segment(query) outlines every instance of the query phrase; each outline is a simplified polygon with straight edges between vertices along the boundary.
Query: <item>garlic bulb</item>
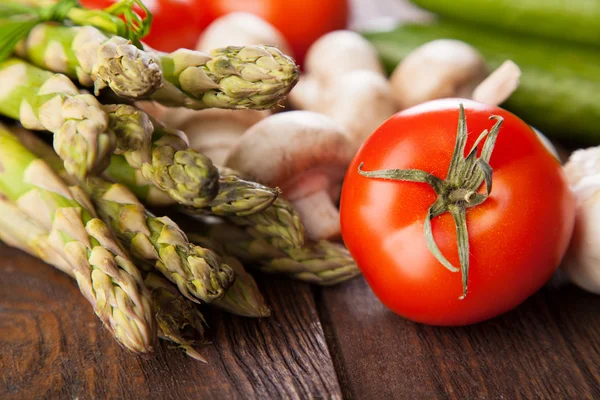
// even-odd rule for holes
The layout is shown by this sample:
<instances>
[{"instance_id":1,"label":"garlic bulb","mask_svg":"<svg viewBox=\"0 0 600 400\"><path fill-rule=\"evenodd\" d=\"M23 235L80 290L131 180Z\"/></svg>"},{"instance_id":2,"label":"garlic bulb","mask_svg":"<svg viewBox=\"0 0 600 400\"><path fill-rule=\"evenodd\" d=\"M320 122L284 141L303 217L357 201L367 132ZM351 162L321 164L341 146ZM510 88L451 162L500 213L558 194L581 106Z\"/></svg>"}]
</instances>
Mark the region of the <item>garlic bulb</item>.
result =
<instances>
[{"instance_id":1,"label":"garlic bulb","mask_svg":"<svg viewBox=\"0 0 600 400\"><path fill-rule=\"evenodd\" d=\"M561 267L572 282L584 289L593 293L600 294L600 151L600 147L575 151L569 159L564 168L576 198L577 205L575 229L569 250Z\"/></svg>"}]
</instances>

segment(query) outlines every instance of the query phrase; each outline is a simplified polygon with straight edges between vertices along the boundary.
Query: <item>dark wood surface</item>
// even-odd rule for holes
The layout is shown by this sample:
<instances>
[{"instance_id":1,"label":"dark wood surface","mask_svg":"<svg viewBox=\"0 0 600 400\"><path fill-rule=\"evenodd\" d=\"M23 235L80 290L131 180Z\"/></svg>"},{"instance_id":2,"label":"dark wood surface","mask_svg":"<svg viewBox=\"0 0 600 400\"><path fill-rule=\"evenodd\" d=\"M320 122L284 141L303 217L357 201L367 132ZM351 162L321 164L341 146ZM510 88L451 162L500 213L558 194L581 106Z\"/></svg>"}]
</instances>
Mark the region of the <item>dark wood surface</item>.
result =
<instances>
[{"instance_id":1,"label":"dark wood surface","mask_svg":"<svg viewBox=\"0 0 600 400\"><path fill-rule=\"evenodd\" d=\"M491 321L465 328L435 328L409 322L386 310L360 278L333 288L315 288L283 278L260 276L259 283L273 311L272 318L257 320L239 318L217 312L208 314L212 344L201 350L209 365L191 359L163 342L152 357L135 357L119 347L100 324L74 283L66 276L20 251L0 245L0 399L74 398L83 399L238 399L269 398L304 399L315 398L384 399L509 399L517 398L600 399L600 297L586 293L557 278L515 310Z\"/></svg>"}]
</instances>

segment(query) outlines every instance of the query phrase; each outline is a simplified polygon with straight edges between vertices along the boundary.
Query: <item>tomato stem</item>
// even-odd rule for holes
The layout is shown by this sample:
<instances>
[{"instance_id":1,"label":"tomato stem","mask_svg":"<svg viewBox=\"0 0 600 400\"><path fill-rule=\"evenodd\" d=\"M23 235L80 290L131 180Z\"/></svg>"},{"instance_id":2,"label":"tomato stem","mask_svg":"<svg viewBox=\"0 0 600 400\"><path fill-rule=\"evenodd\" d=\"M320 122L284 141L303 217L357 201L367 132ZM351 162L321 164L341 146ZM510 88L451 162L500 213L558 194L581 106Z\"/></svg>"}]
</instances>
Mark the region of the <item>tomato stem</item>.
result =
<instances>
[{"instance_id":1,"label":"tomato stem","mask_svg":"<svg viewBox=\"0 0 600 400\"><path fill-rule=\"evenodd\" d=\"M427 183L437 192L437 199L429 209L424 222L424 232L428 249L444 267L453 272L461 271L463 292L459 299L465 299L468 289L469 259L469 241L466 217L466 209L482 204L489 196L492 189L492 170L489 163L503 119L499 116L491 116L490 119L496 121L490 131L486 130L480 134L466 157L467 127L464 107L460 103L456 142L447 176L444 180L422 170L410 169L405 170L397 169L366 171L362 169L363 163L358 166L358 173L363 176L369 178ZM447 212L452 215L456 228L460 269L453 266L445 257L437 245L433 236L431 225L431 220ZM484 182L486 186L486 191L483 195L477 192ZM476 157L482 141L483 143L480 156Z\"/></svg>"}]
</instances>

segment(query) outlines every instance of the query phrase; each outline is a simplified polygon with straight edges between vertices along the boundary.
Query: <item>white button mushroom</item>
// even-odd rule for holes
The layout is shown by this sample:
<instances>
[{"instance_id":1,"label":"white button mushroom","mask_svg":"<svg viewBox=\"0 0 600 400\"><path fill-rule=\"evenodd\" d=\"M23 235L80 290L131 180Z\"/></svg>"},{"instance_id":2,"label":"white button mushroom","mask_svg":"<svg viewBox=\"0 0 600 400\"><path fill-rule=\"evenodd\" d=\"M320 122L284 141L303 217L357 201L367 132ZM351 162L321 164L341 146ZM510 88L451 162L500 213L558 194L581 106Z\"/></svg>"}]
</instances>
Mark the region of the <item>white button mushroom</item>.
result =
<instances>
[{"instance_id":1,"label":"white button mushroom","mask_svg":"<svg viewBox=\"0 0 600 400\"><path fill-rule=\"evenodd\" d=\"M202 51L209 51L217 48L231 46L256 45L260 44L277 46L283 52L288 55L293 56L289 45L282 34L273 26L259 17L249 13L239 12L227 14L215 20L209 25L200 38L195 49Z\"/></svg>"},{"instance_id":2,"label":"white button mushroom","mask_svg":"<svg viewBox=\"0 0 600 400\"><path fill-rule=\"evenodd\" d=\"M339 187L354 153L354 148L342 128L331 119L323 115L306 111L291 111L270 116L251 127L239 140L226 161L226 166L236 169L246 176L269 186L277 186L281 188L284 196L294 204L298 211L306 228L307 236L313 240L337 238L340 234L339 210L333 202L330 192L332 188Z\"/></svg>"},{"instance_id":3,"label":"white button mushroom","mask_svg":"<svg viewBox=\"0 0 600 400\"><path fill-rule=\"evenodd\" d=\"M321 84L325 84L331 79L351 71L360 70L369 70L384 75L384 71L375 48L363 37L359 34L355 32L347 30L339 30L327 34L318 39L308 50L305 60L305 70L311 77L319 80Z\"/></svg>"},{"instance_id":4,"label":"white button mushroom","mask_svg":"<svg viewBox=\"0 0 600 400\"><path fill-rule=\"evenodd\" d=\"M325 35L312 45L307 54L305 65L306 73L290 94L289 99L294 108L322 113L332 118L346 129L356 149L379 125L397 111L384 71L375 48L357 32L342 30Z\"/></svg>"},{"instance_id":5,"label":"white button mushroom","mask_svg":"<svg viewBox=\"0 0 600 400\"><path fill-rule=\"evenodd\" d=\"M308 106L308 110L320 112L330 117L343 126L356 150L360 147L365 140L386 120L396 113L397 109L394 103L392 94L386 78L378 73L368 70L357 70L342 75L331 82L326 91L322 92L320 100Z\"/></svg>"},{"instance_id":6,"label":"white button mushroom","mask_svg":"<svg viewBox=\"0 0 600 400\"><path fill-rule=\"evenodd\" d=\"M448 97L457 97L470 98L475 88L487 76L488 72L485 62L479 52L469 45L461 41L448 39L440 39L426 43L413 51L403 59L391 75L390 82L396 103L401 110L431 100Z\"/></svg>"}]
</instances>

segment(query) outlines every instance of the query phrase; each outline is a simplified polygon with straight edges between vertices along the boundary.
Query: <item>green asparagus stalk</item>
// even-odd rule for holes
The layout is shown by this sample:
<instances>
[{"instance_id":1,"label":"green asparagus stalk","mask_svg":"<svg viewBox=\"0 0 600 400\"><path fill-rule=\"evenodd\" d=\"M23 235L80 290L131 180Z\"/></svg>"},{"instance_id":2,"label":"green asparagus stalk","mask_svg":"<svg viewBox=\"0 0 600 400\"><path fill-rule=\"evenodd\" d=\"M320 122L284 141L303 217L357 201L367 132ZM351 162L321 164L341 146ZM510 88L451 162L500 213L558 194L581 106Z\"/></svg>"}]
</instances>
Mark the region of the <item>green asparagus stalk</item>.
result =
<instances>
[{"instance_id":1,"label":"green asparagus stalk","mask_svg":"<svg viewBox=\"0 0 600 400\"><path fill-rule=\"evenodd\" d=\"M190 244L184 232L168 217L156 217L147 211L134 195L123 185L110 183L100 178L89 178L82 186L92 199L99 214L109 225L133 256L161 272L164 276L177 285L182 294L192 301L209 303L222 297L233 282L235 275L228 265L222 263L215 253L200 246Z\"/></svg>"},{"instance_id":2,"label":"green asparagus stalk","mask_svg":"<svg viewBox=\"0 0 600 400\"><path fill-rule=\"evenodd\" d=\"M304 243L304 228L296 211L288 201L280 197L271 202L271 205L259 212L260 207L256 207L254 200L240 201L236 203L219 200L226 199L231 195L225 194L222 197L218 194L213 203L202 209L183 208L185 214L195 217L202 217L210 214L225 218L229 222L246 230L255 238L266 238L279 248L298 247ZM151 206L165 206L174 205L175 202L160 196L151 184L146 181L119 156L114 156L111 164L106 171L107 177L111 180L125 185L143 202ZM225 191L228 187L226 180L233 176L230 171L224 170L228 174L220 178L220 188ZM257 211L254 213L250 214L244 210ZM269 198L265 196L261 196L263 200Z\"/></svg>"},{"instance_id":3,"label":"green asparagus stalk","mask_svg":"<svg viewBox=\"0 0 600 400\"><path fill-rule=\"evenodd\" d=\"M0 239L9 246L17 248L30 254L54 266L58 269L74 277L74 275L69 264L61 252L54 249L50 243L50 234L33 221L29 216L12 203L5 197L0 194Z\"/></svg>"},{"instance_id":4,"label":"green asparagus stalk","mask_svg":"<svg viewBox=\"0 0 600 400\"><path fill-rule=\"evenodd\" d=\"M150 270L157 270L177 286L183 295L195 302L210 302L222 298L227 288L232 284L234 273L227 264L222 263L217 254L211 250L190 243L182 230L169 217L157 217L152 214L141 204L133 193L123 185L108 182L100 177L90 177L80 184L94 204L99 215L106 222L128 251L132 255ZM15 133L23 145L40 157L65 179L69 179L57 158L51 149L29 132L24 130L20 130Z\"/></svg>"},{"instance_id":5,"label":"green asparagus stalk","mask_svg":"<svg viewBox=\"0 0 600 400\"><path fill-rule=\"evenodd\" d=\"M84 193L77 187L67 187L45 162L30 152L7 129L1 128L0 133L0 192L41 227L50 233L48 240L53 249L63 255L73 271L81 292L93 306L97 315L119 342L132 351L143 353L151 351L156 333L150 295L143 282L141 274L114 238L105 223L95 216L93 208Z\"/></svg>"},{"instance_id":6,"label":"green asparagus stalk","mask_svg":"<svg viewBox=\"0 0 600 400\"><path fill-rule=\"evenodd\" d=\"M279 194L278 189L272 189L254 182L244 180L232 174L219 178L219 172L207 157L188 147L186 136L180 131L168 128L151 118L138 108L128 105L110 105L103 107L110 117L110 127L117 135L117 152L123 155L127 164L118 156L113 157L113 161L119 167L108 167L107 176L112 180L125 184L140 197L152 205L157 205L156 200L162 205L169 204L161 197L157 197L154 191L144 188L150 184L166 192L177 202L189 207L198 209L200 214L210 213L222 216L232 215L243 216L259 212L270 206ZM139 174L131 169L141 170Z\"/></svg>"},{"instance_id":7,"label":"green asparagus stalk","mask_svg":"<svg viewBox=\"0 0 600 400\"><path fill-rule=\"evenodd\" d=\"M169 341L175 344L180 348L185 351L187 355L199 361L206 362L205 358L194 348L205 343L204 336L204 329L205 321L203 315L194 304L187 301L173 284L157 274L151 272L146 274L144 282L152 294L152 301L158 328L158 335L161 339Z\"/></svg>"},{"instance_id":8,"label":"green asparagus stalk","mask_svg":"<svg viewBox=\"0 0 600 400\"><path fill-rule=\"evenodd\" d=\"M215 198L204 208L187 208L188 212L203 215L209 214L226 217L229 216L238 216L243 217L258 213L271 206L280 193L278 188L273 189L252 181L247 181L236 176L229 176L220 176L219 181L219 190Z\"/></svg>"},{"instance_id":9,"label":"green asparagus stalk","mask_svg":"<svg viewBox=\"0 0 600 400\"><path fill-rule=\"evenodd\" d=\"M238 201L226 200L233 197L227 190L230 186L227 181L236 177L230 171L224 170L226 174L220 178L220 191L214 201L204 208L200 209L186 208L182 210L185 214L196 217L210 215L216 215L224 218L233 224L244 228L252 235L257 238L267 238L278 247L284 248L301 246L304 242L304 229L299 216L291 204L284 199L279 197L272 201L262 188L258 193L262 201L254 201L250 195L243 196L238 195ZM114 156L106 174L109 179L127 186L141 201L151 206L173 206L174 202L159 196L150 183L146 181L119 156ZM253 193L252 187L257 184L237 178L243 185L250 189L245 193ZM276 192L275 188L271 189L273 196Z\"/></svg>"},{"instance_id":10,"label":"green asparagus stalk","mask_svg":"<svg viewBox=\"0 0 600 400\"><path fill-rule=\"evenodd\" d=\"M226 263L232 267L236 275L236 279L223 298L216 301L211 304L228 312L239 316L257 318L270 316L271 312L262 295L254 278L245 269L241 262L237 259L227 254L221 245L208 237L195 233L190 236L193 242L215 251L221 255Z\"/></svg>"},{"instance_id":11,"label":"green asparagus stalk","mask_svg":"<svg viewBox=\"0 0 600 400\"><path fill-rule=\"evenodd\" d=\"M188 147L187 138L182 132L174 129L167 128L155 120L151 120L146 113L133 106L127 105L109 105L104 107L109 117L109 126L115 133L117 137L117 152L123 155L130 167L141 171L141 176L157 188L167 193L178 203L193 207L204 207L217 196L219 174L209 158L198 152ZM109 173L110 177L119 181L118 176L132 172L111 169Z\"/></svg>"},{"instance_id":12,"label":"green asparagus stalk","mask_svg":"<svg viewBox=\"0 0 600 400\"><path fill-rule=\"evenodd\" d=\"M215 213L215 215L223 216L231 223L243 228L254 237L258 239L265 238L274 244L277 248L286 248L303 246L304 240L304 228L301 222L300 217L292 205L285 199L279 197L271 203L270 207L264 209L260 212L249 214L231 214L227 215L223 214ZM222 179L242 179L238 171L225 167L219 167L219 169Z\"/></svg>"},{"instance_id":13,"label":"green asparagus stalk","mask_svg":"<svg viewBox=\"0 0 600 400\"><path fill-rule=\"evenodd\" d=\"M210 54L184 49L180 49L172 53L154 52L155 59L161 66L165 83L164 87L153 93L149 98L168 106L201 109L214 107L228 109L268 109L274 107L295 85L299 76L299 69L293 60L275 47L256 45L254 46L233 46L212 50Z\"/></svg>"},{"instance_id":14,"label":"green asparagus stalk","mask_svg":"<svg viewBox=\"0 0 600 400\"><path fill-rule=\"evenodd\" d=\"M37 25L17 47L17 54L38 67L57 73L62 73L86 87L93 86L96 94L105 87L110 87L118 96L134 99L149 95L162 86L162 73L160 67L148 53L135 47L130 41L118 36L109 38L96 28L89 26L67 26L45 23Z\"/></svg>"},{"instance_id":15,"label":"green asparagus stalk","mask_svg":"<svg viewBox=\"0 0 600 400\"><path fill-rule=\"evenodd\" d=\"M18 59L13 58L0 63L0 114L20 121L25 128L37 130L46 130L54 133L54 148L64 162L66 170L80 179L85 178L88 174L99 172L107 166L115 146L115 137L113 132L108 129L108 117L94 96L86 94L80 94L75 86L66 76L42 70Z\"/></svg>"},{"instance_id":16,"label":"green asparagus stalk","mask_svg":"<svg viewBox=\"0 0 600 400\"><path fill-rule=\"evenodd\" d=\"M315 243L308 243L302 246L293 248L279 246L277 242L264 237L258 238L245 230L228 223L213 223L202 225L201 233L224 246L224 250L250 265L255 265L264 272L285 274L302 281L322 285L334 285L355 277L360 273L352 257L343 245L323 240ZM191 234L192 240L196 240L196 236Z\"/></svg>"},{"instance_id":17,"label":"green asparagus stalk","mask_svg":"<svg viewBox=\"0 0 600 400\"><path fill-rule=\"evenodd\" d=\"M228 289L223 298L214 300L211 304L237 315L249 317L266 317L270 315L270 311L265 302L252 276L247 273L239 261L225 253L219 244L207 238L196 235L196 244L221 254L224 262L232 268L235 273L235 280L232 286ZM86 183L87 191L105 193L98 199L92 195L92 199L96 202L101 215L105 207L108 214L105 221L114 221L115 217L111 215L116 208L123 216L128 214L127 207L132 208L139 204L136 198L121 185L107 183L99 178L92 178ZM20 141L28 148L42 158L60 174L62 166L58 158L51 149L28 131L19 129L13 131ZM125 204L119 203L115 204L105 198L110 191L123 193L117 197L130 198L129 202ZM117 226L110 224L114 231L119 235L125 220L134 221L139 218L120 218ZM156 226L156 222L152 223L150 214L143 208L143 212L149 216L147 226ZM123 243L131 249L131 240L126 237ZM127 227L128 231L124 232L125 236L131 236L131 228ZM161 255L160 248L165 244L157 244L156 249ZM185 247L192 248L197 247L192 244L187 243ZM180 236L185 238L184 234L175 226ZM169 224L174 224L171 220L167 219ZM132 212L133 216L140 213ZM158 323L160 328L161 323L159 319ZM170 227L165 227L166 232ZM185 248L178 251L183 252ZM156 269L160 270L160 265ZM171 235L162 235L167 237Z\"/></svg>"},{"instance_id":18,"label":"green asparagus stalk","mask_svg":"<svg viewBox=\"0 0 600 400\"><path fill-rule=\"evenodd\" d=\"M189 356L201 361L206 361L194 348L204 342L204 319L199 310L185 299L173 285L164 279L153 273L145 273L144 283L151 293L153 311L156 318L159 338L175 343L183 349ZM5 198L0 197L0 239L10 246L18 248L51 265L75 279L74 274L63 255L52 247L49 241L50 233L39 227L26 213Z\"/></svg>"}]
</instances>

